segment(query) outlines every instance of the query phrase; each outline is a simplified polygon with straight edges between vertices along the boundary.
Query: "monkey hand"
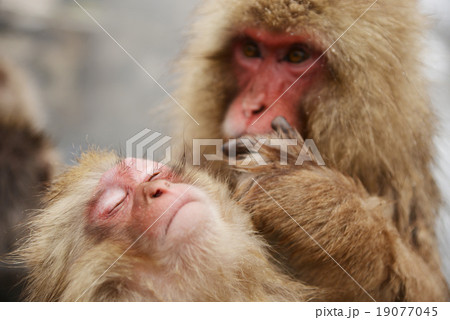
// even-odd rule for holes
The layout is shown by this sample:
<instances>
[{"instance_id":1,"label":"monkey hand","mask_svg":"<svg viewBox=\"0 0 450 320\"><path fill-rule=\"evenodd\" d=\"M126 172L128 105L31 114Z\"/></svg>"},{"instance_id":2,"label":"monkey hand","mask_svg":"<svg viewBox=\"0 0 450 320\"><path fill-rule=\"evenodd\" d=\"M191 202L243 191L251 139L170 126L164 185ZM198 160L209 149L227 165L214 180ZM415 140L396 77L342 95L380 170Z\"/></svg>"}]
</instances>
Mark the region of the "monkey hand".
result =
<instances>
[{"instance_id":1,"label":"monkey hand","mask_svg":"<svg viewBox=\"0 0 450 320\"><path fill-rule=\"evenodd\" d=\"M304 165L304 161L308 161L305 165L310 165L310 163L319 163L323 162L319 154L319 160L316 156L310 149L299 132L290 125L284 117L279 116L272 121L272 127L274 131L268 134L255 136L248 135L235 140L231 140L224 145L223 150L225 154L238 171L265 172L269 169L281 169L291 167L297 165Z\"/></svg>"}]
</instances>

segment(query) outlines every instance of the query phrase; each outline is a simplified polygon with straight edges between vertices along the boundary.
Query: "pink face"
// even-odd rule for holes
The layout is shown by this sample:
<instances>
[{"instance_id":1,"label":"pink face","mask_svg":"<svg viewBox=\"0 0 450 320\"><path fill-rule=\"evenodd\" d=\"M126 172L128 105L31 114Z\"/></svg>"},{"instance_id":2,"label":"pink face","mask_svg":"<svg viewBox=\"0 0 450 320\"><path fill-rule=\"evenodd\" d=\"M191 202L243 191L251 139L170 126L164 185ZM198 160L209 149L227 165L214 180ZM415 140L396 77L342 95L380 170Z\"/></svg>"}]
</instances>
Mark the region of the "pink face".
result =
<instances>
[{"instance_id":1,"label":"pink face","mask_svg":"<svg viewBox=\"0 0 450 320\"><path fill-rule=\"evenodd\" d=\"M300 108L302 98L314 81L322 72L321 62L314 63L320 55L316 49L312 47L309 37L271 33L263 30L247 29L244 33L244 37L239 39L234 43L233 52L233 63L234 73L237 79L239 92L231 104L226 115L223 127L224 134L228 137L238 137L244 134L259 134L271 132L271 121L278 116L284 116L290 124L301 131L304 125Z\"/></svg>"},{"instance_id":2,"label":"pink face","mask_svg":"<svg viewBox=\"0 0 450 320\"><path fill-rule=\"evenodd\" d=\"M113 168L103 174L98 186L97 195L89 211L89 220L92 225L112 229L119 233L131 230L136 239L145 232L144 238L152 240L163 240L167 238L175 239L184 236L199 225L203 225L209 220L214 209L204 192L192 185L181 183L180 179L170 169L158 163L142 160L127 158Z\"/></svg>"}]
</instances>

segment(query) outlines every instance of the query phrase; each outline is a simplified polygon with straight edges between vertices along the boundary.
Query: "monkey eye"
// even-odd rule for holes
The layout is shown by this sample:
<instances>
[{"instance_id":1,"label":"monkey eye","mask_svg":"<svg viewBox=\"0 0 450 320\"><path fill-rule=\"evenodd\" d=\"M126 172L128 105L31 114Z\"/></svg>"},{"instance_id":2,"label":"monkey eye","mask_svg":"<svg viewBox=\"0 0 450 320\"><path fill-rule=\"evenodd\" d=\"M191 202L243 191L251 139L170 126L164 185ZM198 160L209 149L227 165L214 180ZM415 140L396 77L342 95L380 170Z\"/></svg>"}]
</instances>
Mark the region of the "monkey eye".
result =
<instances>
[{"instance_id":1,"label":"monkey eye","mask_svg":"<svg viewBox=\"0 0 450 320\"><path fill-rule=\"evenodd\" d=\"M127 191L121 188L114 188L109 190L101 197L103 198L99 201L101 201L102 205L105 209L103 214L106 216L110 216L114 214L119 209L126 199L128 195Z\"/></svg>"},{"instance_id":2,"label":"monkey eye","mask_svg":"<svg viewBox=\"0 0 450 320\"><path fill-rule=\"evenodd\" d=\"M243 46L242 49L243 55L249 58L257 58L261 56L260 53L259 49L257 44L251 41L247 41Z\"/></svg>"},{"instance_id":3,"label":"monkey eye","mask_svg":"<svg viewBox=\"0 0 450 320\"><path fill-rule=\"evenodd\" d=\"M153 180L153 179L159 175L160 175L161 172L156 172L151 175L149 177L145 182L149 182Z\"/></svg>"},{"instance_id":4,"label":"monkey eye","mask_svg":"<svg viewBox=\"0 0 450 320\"><path fill-rule=\"evenodd\" d=\"M286 61L290 63L298 64L302 62L303 62L309 58L309 55L304 48L300 47L294 47L292 48L291 48L285 58L285 62Z\"/></svg>"}]
</instances>

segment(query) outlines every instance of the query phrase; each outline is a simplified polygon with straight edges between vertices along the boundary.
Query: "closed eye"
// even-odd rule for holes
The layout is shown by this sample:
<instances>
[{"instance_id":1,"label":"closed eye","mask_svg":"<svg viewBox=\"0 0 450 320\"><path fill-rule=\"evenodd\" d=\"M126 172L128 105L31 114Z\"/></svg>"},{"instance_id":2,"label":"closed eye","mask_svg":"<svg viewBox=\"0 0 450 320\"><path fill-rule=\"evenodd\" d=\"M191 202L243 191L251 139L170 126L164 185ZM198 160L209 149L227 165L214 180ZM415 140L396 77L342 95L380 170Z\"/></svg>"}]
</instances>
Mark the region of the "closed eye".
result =
<instances>
[{"instance_id":1,"label":"closed eye","mask_svg":"<svg viewBox=\"0 0 450 320\"><path fill-rule=\"evenodd\" d=\"M157 172L153 173L153 174L149 176L145 182L149 182L151 181L159 175L160 175L160 172Z\"/></svg>"},{"instance_id":2,"label":"closed eye","mask_svg":"<svg viewBox=\"0 0 450 320\"><path fill-rule=\"evenodd\" d=\"M109 212L108 215L110 215L110 216L115 214L117 210L118 211L121 208L125 201L128 195L128 193L124 198L119 201Z\"/></svg>"},{"instance_id":3,"label":"closed eye","mask_svg":"<svg viewBox=\"0 0 450 320\"><path fill-rule=\"evenodd\" d=\"M113 188L106 191L102 196L100 200L101 206L103 208L102 213L103 217L108 217L113 215L119 211L128 196L128 192L121 188Z\"/></svg>"}]
</instances>

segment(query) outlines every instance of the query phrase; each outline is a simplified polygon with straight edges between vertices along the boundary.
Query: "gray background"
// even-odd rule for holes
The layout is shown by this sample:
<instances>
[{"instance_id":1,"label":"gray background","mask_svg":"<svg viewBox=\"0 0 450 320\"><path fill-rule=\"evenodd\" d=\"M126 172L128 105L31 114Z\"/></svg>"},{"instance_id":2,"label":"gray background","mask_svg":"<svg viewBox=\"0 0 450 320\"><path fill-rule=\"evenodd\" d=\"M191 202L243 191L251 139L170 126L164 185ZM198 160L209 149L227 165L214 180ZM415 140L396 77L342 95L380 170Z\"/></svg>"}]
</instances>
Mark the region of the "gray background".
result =
<instances>
[{"instance_id":1,"label":"gray background","mask_svg":"<svg viewBox=\"0 0 450 320\"><path fill-rule=\"evenodd\" d=\"M34 84L43 108L43 120L49 133L56 143L64 161L68 162L89 145L124 150L126 140L146 127L168 135L175 130L182 130L169 121L166 94L97 26L88 17L72 0L0 0L0 40L1 54L15 61L27 71ZM198 0L167 0L161 1L139 0L78 0L82 5L170 92L176 75L172 69L173 62L182 57L180 53L184 43L184 36ZM423 0L423 9L432 19L433 27L428 36L423 60L431 83L430 91L434 106L441 119L440 134L436 141L439 152L436 169L436 175L446 198L450 198L450 46L450 3L446 0ZM443 252L448 261L448 241L444 238L450 234L450 219L444 217L438 225L442 239ZM450 212L448 204L445 213ZM450 271L450 264L445 268Z\"/></svg>"},{"instance_id":2,"label":"gray background","mask_svg":"<svg viewBox=\"0 0 450 320\"><path fill-rule=\"evenodd\" d=\"M44 109L47 130L56 142L65 161L69 161L84 148L91 144L123 150L126 140L144 128L148 128L167 134L171 132L166 94L72 1L46 0L33 0L32 3L41 3L42 13L24 11L30 4L30 0L0 0L0 6L6 13L3 20L8 23L7 29L0 33L1 54L11 58L26 69L33 80ZM172 64L179 57L190 16L198 1L165 0L161 1L80 0L79 1L118 42L164 87L170 92L173 87L174 74ZM48 11L42 10L42 4L48 4ZM25 7L19 7L21 2L25 3Z\"/></svg>"}]
</instances>

